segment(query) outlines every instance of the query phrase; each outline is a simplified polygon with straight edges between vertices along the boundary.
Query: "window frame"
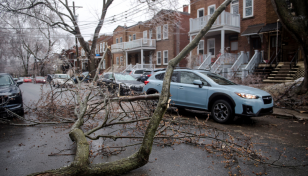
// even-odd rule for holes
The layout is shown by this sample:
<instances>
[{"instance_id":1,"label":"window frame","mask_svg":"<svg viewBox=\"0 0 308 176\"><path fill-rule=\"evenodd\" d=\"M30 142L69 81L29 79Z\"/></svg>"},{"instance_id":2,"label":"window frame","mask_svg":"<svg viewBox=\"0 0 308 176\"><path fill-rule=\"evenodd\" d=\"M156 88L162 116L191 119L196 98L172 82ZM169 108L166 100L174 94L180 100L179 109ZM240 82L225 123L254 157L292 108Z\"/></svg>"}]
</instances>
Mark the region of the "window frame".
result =
<instances>
[{"instance_id":1,"label":"window frame","mask_svg":"<svg viewBox=\"0 0 308 176\"><path fill-rule=\"evenodd\" d=\"M169 55L168 51L169 50L163 50L163 65L168 65L168 53ZM165 63L165 52L167 52L167 63Z\"/></svg>"},{"instance_id":2,"label":"window frame","mask_svg":"<svg viewBox=\"0 0 308 176\"><path fill-rule=\"evenodd\" d=\"M233 51L237 51L238 49L238 41L237 40L235 41L230 41L230 50ZM232 43L236 43L235 42L237 43L237 49L236 50L232 48Z\"/></svg>"},{"instance_id":3,"label":"window frame","mask_svg":"<svg viewBox=\"0 0 308 176\"><path fill-rule=\"evenodd\" d=\"M123 61L123 56L120 56L120 66L124 60ZM123 64L124 64L124 63L123 62Z\"/></svg>"},{"instance_id":4,"label":"window frame","mask_svg":"<svg viewBox=\"0 0 308 176\"><path fill-rule=\"evenodd\" d=\"M124 42L123 41L122 37L120 37L120 43Z\"/></svg>"},{"instance_id":5,"label":"window frame","mask_svg":"<svg viewBox=\"0 0 308 176\"><path fill-rule=\"evenodd\" d=\"M152 39L152 29L150 29L149 32L149 39Z\"/></svg>"},{"instance_id":6,"label":"window frame","mask_svg":"<svg viewBox=\"0 0 308 176\"><path fill-rule=\"evenodd\" d=\"M132 37L133 36L129 35L129 41L131 41Z\"/></svg>"},{"instance_id":7,"label":"window frame","mask_svg":"<svg viewBox=\"0 0 308 176\"><path fill-rule=\"evenodd\" d=\"M143 43L147 43L147 30L146 30L144 31L143 32Z\"/></svg>"},{"instance_id":8,"label":"window frame","mask_svg":"<svg viewBox=\"0 0 308 176\"><path fill-rule=\"evenodd\" d=\"M238 12L237 16L239 13L239 1L235 3L231 3L230 11L233 15L234 14L233 7L234 6L238 6Z\"/></svg>"},{"instance_id":9,"label":"window frame","mask_svg":"<svg viewBox=\"0 0 308 176\"><path fill-rule=\"evenodd\" d=\"M168 31L169 27L168 29L168 24L164 24L163 27L163 40L164 40L168 39ZM167 30L165 31L165 26L167 26ZM166 32L166 36L165 37L165 32Z\"/></svg>"},{"instance_id":10,"label":"window frame","mask_svg":"<svg viewBox=\"0 0 308 176\"><path fill-rule=\"evenodd\" d=\"M199 8L197 11L197 18L200 18L199 13L199 11L203 10L203 16L201 17L205 16L205 9L203 8Z\"/></svg>"},{"instance_id":11,"label":"window frame","mask_svg":"<svg viewBox=\"0 0 308 176\"><path fill-rule=\"evenodd\" d=\"M161 51L157 51L157 55L156 57L157 61L157 65L161 65L161 60L162 62L161 57L162 59L161 55ZM159 54L160 52L160 57L158 57L159 56L158 52ZM160 62L159 63L159 58L160 58Z\"/></svg>"},{"instance_id":12,"label":"window frame","mask_svg":"<svg viewBox=\"0 0 308 176\"><path fill-rule=\"evenodd\" d=\"M212 41L214 41L214 53L212 53L212 58L215 57L215 49L216 51L215 42L215 38L211 38L207 40L207 53L211 52L208 50L210 50L209 46L209 42Z\"/></svg>"},{"instance_id":13,"label":"window frame","mask_svg":"<svg viewBox=\"0 0 308 176\"><path fill-rule=\"evenodd\" d=\"M212 15L210 13L210 8L214 7L214 11L213 14L215 12L216 8L216 4L215 4L208 6L208 15Z\"/></svg>"},{"instance_id":14,"label":"window frame","mask_svg":"<svg viewBox=\"0 0 308 176\"><path fill-rule=\"evenodd\" d=\"M156 29L156 40L158 41L162 39L161 32L161 26L157 26ZM158 37L159 34L160 37Z\"/></svg>"},{"instance_id":15,"label":"window frame","mask_svg":"<svg viewBox=\"0 0 308 176\"><path fill-rule=\"evenodd\" d=\"M102 50L103 48L102 53L105 51L105 42L103 42L103 45Z\"/></svg>"},{"instance_id":16,"label":"window frame","mask_svg":"<svg viewBox=\"0 0 308 176\"><path fill-rule=\"evenodd\" d=\"M119 57L116 57L116 65L119 65Z\"/></svg>"},{"instance_id":17,"label":"window frame","mask_svg":"<svg viewBox=\"0 0 308 176\"><path fill-rule=\"evenodd\" d=\"M246 0L243 0L243 18L246 18L253 17L254 13L254 0L250 0L252 1L252 6L250 6L249 9L251 7L252 9L252 14L248 16L246 14L246 7L247 9L246 4Z\"/></svg>"},{"instance_id":18,"label":"window frame","mask_svg":"<svg viewBox=\"0 0 308 176\"><path fill-rule=\"evenodd\" d=\"M116 38L116 43L118 43L118 38Z\"/></svg>"},{"instance_id":19,"label":"window frame","mask_svg":"<svg viewBox=\"0 0 308 176\"><path fill-rule=\"evenodd\" d=\"M204 40L200 40L198 46L198 51L197 49L198 53L199 54L200 54L200 50L202 50L203 51L203 55L204 53ZM201 49L200 47L199 49L200 43L201 42L203 42L203 48Z\"/></svg>"},{"instance_id":20,"label":"window frame","mask_svg":"<svg viewBox=\"0 0 308 176\"><path fill-rule=\"evenodd\" d=\"M133 34L133 40L136 40L136 34Z\"/></svg>"},{"instance_id":21,"label":"window frame","mask_svg":"<svg viewBox=\"0 0 308 176\"><path fill-rule=\"evenodd\" d=\"M103 43L100 43L100 53L103 53Z\"/></svg>"}]
</instances>

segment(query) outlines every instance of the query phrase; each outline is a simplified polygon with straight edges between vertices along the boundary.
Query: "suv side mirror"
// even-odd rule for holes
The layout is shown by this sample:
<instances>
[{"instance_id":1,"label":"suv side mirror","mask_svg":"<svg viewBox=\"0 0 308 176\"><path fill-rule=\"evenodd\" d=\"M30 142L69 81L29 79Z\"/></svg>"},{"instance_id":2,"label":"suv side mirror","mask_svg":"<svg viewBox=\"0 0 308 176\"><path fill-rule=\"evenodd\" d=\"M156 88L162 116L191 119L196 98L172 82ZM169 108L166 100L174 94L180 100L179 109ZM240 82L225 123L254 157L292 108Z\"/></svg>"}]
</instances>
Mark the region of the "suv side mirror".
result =
<instances>
[{"instance_id":1,"label":"suv side mirror","mask_svg":"<svg viewBox=\"0 0 308 176\"><path fill-rule=\"evenodd\" d=\"M202 81L198 80L194 80L193 83L195 85L199 85L199 88L202 88L203 86L203 85Z\"/></svg>"}]
</instances>

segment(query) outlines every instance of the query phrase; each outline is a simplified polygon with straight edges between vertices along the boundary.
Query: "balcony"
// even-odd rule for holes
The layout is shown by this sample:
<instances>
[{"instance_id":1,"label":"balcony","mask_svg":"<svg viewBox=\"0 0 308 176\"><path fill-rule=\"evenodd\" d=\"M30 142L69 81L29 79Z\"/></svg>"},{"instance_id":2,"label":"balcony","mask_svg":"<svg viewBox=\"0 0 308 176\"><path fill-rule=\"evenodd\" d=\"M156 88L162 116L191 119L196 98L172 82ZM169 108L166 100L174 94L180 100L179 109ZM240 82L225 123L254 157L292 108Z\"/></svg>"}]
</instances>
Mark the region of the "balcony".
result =
<instances>
[{"instance_id":1,"label":"balcony","mask_svg":"<svg viewBox=\"0 0 308 176\"><path fill-rule=\"evenodd\" d=\"M209 32L218 30L223 29L232 31L240 33L240 15L238 14L234 14L227 12L223 11L218 17L211 28ZM201 18L190 19L190 34L198 33L208 22L212 15L206 15L208 16L199 17Z\"/></svg>"},{"instance_id":2,"label":"balcony","mask_svg":"<svg viewBox=\"0 0 308 176\"><path fill-rule=\"evenodd\" d=\"M140 49L149 50L155 50L156 48L156 40L154 39L137 39L132 41L119 43L111 45L111 52L113 53L117 53L125 51L142 50Z\"/></svg>"}]
</instances>

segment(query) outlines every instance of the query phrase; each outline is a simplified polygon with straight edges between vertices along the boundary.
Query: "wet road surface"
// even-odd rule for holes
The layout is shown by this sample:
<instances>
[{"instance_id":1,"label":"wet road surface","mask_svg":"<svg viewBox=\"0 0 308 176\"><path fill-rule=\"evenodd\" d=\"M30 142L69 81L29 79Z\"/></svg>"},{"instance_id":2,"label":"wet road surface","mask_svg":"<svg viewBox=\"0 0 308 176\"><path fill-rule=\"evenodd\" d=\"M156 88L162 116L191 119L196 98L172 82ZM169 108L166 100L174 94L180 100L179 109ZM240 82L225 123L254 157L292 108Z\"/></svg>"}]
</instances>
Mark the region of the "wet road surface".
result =
<instances>
[{"instance_id":1,"label":"wet road surface","mask_svg":"<svg viewBox=\"0 0 308 176\"><path fill-rule=\"evenodd\" d=\"M24 175L49 169L55 169L69 164L73 159L75 146L68 136L68 127L60 127L56 125L43 125L32 127L19 127L0 124L0 175L9 176L15 176ZM215 123L211 118L207 123L211 126L220 130L224 130L237 137L251 137L251 140L256 143L255 148L260 149L273 161L280 157L279 151L284 151L286 156L277 161L277 164L294 165L308 165L308 128L305 122L288 119L284 119L271 116L265 116L263 117L256 117L249 119L237 119L232 123L223 125ZM216 155L208 153L194 146L184 144L164 148L153 146L153 150L148 164L125 175L128 176L153 175L184 175L228 175L229 169L223 167L226 165L220 162L224 159ZM254 173L265 172L269 175L307 175L308 167L298 167L293 169L285 168L263 167L262 165L256 166L239 159L238 165L240 165L243 175L256 175ZM28 83L20 86L23 92L24 103L27 103L39 96L40 85L36 84ZM93 163L113 161L130 155L136 151L135 147L130 147L126 151L119 155L110 157L97 157L91 160ZM208 115L204 112L188 110L180 115L193 119L196 117L200 120L205 120ZM97 141L92 145L98 145L102 141ZM55 156L48 156L56 153L60 153ZM232 169L232 173L236 173L236 170Z\"/></svg>"}]
</instances>

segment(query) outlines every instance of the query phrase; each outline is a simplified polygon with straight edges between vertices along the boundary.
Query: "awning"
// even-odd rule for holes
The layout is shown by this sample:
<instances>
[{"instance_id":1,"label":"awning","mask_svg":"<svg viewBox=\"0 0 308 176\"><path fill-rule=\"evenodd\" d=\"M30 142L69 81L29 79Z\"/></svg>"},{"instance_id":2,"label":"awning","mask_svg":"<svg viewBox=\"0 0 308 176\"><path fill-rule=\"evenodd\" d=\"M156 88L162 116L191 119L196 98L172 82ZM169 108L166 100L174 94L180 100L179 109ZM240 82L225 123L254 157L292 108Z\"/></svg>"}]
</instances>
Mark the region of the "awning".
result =
<instances>
[{"instance_id":1,"label":"awning","mask_svg":"<svg viewBox=\"0 0 308 176\"><path fill-rule=\"evenodd\" d=\"M277 23L278 22L274 23L267 24L264 26L262 28L259 33L262 33L275 32L277 31ZM280 31L282 27L281 23L279 21L278 23L278 30Z\"/></svg>"},{"instance_id":2,"label":"awning","mask_svg":"<svg viewBox=\"0 0 308 176\"><path fill-rule=\"evenodd\" d=\"M258 34L260 30L264 25L263 22L262 24L252 25L247 27L247 29L240 35L243 36L258 35Z\"/></svg>"}]
</instances>

